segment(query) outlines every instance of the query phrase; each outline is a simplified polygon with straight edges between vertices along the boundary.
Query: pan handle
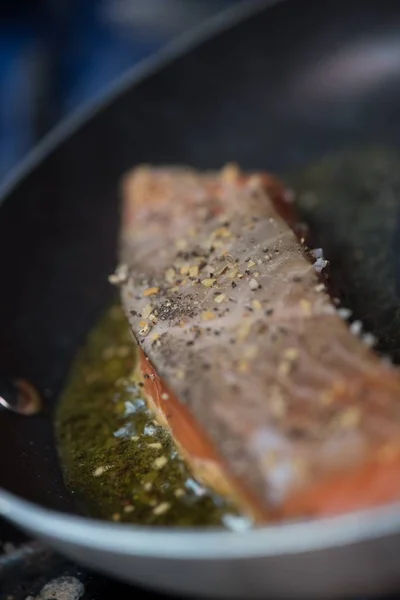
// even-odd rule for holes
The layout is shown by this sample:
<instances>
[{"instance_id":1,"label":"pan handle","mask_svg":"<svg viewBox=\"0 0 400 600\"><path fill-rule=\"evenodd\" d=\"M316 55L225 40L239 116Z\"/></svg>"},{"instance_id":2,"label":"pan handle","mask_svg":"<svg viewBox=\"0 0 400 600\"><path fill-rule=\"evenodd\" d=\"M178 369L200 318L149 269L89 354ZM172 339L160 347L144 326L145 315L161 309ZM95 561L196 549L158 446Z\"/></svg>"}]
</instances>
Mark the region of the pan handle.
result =
<instances>
[{"instance_id":1,"label":"pan handle","mask_svg":"<svg viewBox=\"0 0 400 600\"><path fill-rule=\"evenodd\" d=\"M13 379L8 377L0 376L0 410L8 410L21 415L30 416L41 412L43 406L43 402L42 398L34 386L26 380L17 378Z\"/></svg>"}]
</instances>

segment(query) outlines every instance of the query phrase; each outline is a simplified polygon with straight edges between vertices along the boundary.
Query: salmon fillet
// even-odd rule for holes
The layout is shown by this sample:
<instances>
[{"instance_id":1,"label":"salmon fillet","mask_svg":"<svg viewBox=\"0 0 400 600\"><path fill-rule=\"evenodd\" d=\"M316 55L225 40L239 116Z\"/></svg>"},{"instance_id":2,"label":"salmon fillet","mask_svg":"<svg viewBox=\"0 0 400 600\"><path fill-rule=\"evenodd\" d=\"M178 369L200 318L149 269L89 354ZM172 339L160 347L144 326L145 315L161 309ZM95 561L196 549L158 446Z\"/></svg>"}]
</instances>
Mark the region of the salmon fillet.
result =
<instances>
[{"instance_id":1,"label":"salmon fillet","mask_svg":"<svg viewBox=\"0 0 400 600\"><path fill-rule=\"evenodd\" d=\"M315 260L294 231L295 215L282 184L267 174L246 175L232 165L218 172L200 174L188 168L152 168L143 166L128 174L124 179L120 265L112 280L120 285L123 305L140 350L140 363L147 399L161 424L168 428L197 477L218 492L230 497L256 522L330 515L400 500L400 379L398 371L381 360L350 329L337 310L320 277L323 259Z\"/></svg>"}]
</instances>

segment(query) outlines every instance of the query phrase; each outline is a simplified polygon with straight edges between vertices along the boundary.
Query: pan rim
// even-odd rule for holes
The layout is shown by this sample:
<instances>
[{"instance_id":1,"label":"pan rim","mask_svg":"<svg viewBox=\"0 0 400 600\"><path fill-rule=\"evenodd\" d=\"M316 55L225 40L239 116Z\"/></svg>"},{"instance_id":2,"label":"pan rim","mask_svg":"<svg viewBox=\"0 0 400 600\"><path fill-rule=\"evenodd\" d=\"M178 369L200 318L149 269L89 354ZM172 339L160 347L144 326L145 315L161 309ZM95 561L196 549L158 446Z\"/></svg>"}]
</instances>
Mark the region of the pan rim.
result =
<instances>
[{"instance_id":1,"label":"pan rim","mask_svg":"<svg viewBox=\"0 0 400 600\"><path fill-rule=\"evenodd\" d=\"M269 525L240 532L220 528L204 529L191 527L186 529L136 525L107 522L81 516L76 516L41 507L0 489L0 515L22 528L42 537L97 550L112 552L125 555L138 555L156 558L194 560L214 560L241 559L301 554L359 544L385 537L393 537L400 534L400 502L376 508L323 519Z\"/></svg>"}]
</instances>

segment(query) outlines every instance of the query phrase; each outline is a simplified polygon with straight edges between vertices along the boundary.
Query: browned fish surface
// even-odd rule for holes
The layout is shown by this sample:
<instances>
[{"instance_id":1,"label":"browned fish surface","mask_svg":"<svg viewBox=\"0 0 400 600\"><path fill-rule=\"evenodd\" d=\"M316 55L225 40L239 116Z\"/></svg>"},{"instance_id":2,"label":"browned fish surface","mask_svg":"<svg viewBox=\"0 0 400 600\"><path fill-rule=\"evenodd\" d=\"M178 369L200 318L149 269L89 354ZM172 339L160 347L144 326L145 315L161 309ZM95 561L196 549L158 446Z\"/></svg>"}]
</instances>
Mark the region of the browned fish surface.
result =
<instances>
[{"instance_id":1,"label":"browned fish surface","mask_svg":"<svg viewBox=\"0 0 400 600\"><path fill-rule=\"evenodd\" d=\"M231 166L221 172L201 175L189 169L153 169L142 166L124 179L124 207L121 257L123 263L115 280L122 284L122 301L141 349L145 387L158 418L170 429L178 445L191 464L196 475L223 493L232 495L258 521L282 518L334 514L400 499L400 379L397 371L384 363L351 332L320 283L313 260L288 224L292 213L280 183L266 175L245 176Z\"/></svg>"}]
</instances>

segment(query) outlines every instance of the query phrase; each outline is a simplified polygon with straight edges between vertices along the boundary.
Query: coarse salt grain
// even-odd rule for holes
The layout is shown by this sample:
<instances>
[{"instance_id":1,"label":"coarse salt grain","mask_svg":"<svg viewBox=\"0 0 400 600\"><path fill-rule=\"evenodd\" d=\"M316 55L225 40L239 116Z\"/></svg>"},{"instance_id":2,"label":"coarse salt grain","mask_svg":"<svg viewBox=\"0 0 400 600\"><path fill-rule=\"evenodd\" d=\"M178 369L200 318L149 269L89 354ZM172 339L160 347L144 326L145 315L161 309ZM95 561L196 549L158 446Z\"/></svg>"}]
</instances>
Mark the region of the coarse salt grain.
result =
<instances>
[{"instance_id":1,"label":"coarse salt grain","mask_svg":"<svg viewBox=\"0 0 400 600\"><path fill-rule=\"evenodd\" d=\"M328 261L327 261L322 258L317 258L314 264L313 265L314 268L317 273L321 273L324 268L329 264Z\"/></svg>"},{"instance_id":2,"label":"coarse salt grain","mask_svg":"<svg viewBox=\"0 0 400 600\"><path fill-rule=\"evenodd\" d=\"M357 336L360 335L360 334L362 330L362 325L361 321L357 320L350 324L350 331L352 334Z\"/></svg>"},{"instance_id":3,"label":"coarse salt grain","mask_svg":"<svg viewBox=\"0 0 400 600\"><path fill-rule=\"evenodd\" d=\"M253 278L249 280L249 286L252 291L254 291L258 289L259 285L256 279Z\"/></svg>"},{"instance_id":4,"label":"coarse salt grain","mask_svg":"<svg viewBox=\"0 0 400 600\"><path fill-rule=\"evenodd\" d=\"M324 255L323 253L323 249L321 248L318 248L310 250L310 254L316 259L321 258L323 259Z\"/></svg>"},{"instance_id":5,"label":"coarse salt grain","mask_svg":"<svg viewBox=\"0 0 400 600\"><path fill-rule=\"evenodd\" d=\"M346 308L341 308L337 309L337 314L342 318L346 320L351 317L352 313L352 312L350 309Z\"/></svg>"},{"instance_id":6,"label":"coarse salt grain","mask_svg":"<svg viewBox=\"0 0 400 600\"><path fill-rule=\"evenodd\" d=\"M95 477L99 477L100 476L111 468L111 465L107 465L103 466L100 466L95 469L93 473L94 478Z\"/></svg>"},{"instance_id":7,"label":"coarse salt grain","mask_svg":"<svg viewBox=\"0 0 400 600\"><path fill-rule=\"evenodd\" d=\"M108 279L110 283L114 285L118 285L122 284L126 282L128 277L128 267L126 264L122 264L118 266L113 274L109 275Z\"/></svg>"},{"instance_id":8,"label":"coarse salt grain","mask_svg":"<svg viewBox=\"0 0 400 600\"><path fill-rule=\"evenodd\" d=\"M377 340L375 336L373 334L369 333L365 333L361 338L363 343L367 346L371 348L376 344Z\"/></svg>"}]
</instances>

